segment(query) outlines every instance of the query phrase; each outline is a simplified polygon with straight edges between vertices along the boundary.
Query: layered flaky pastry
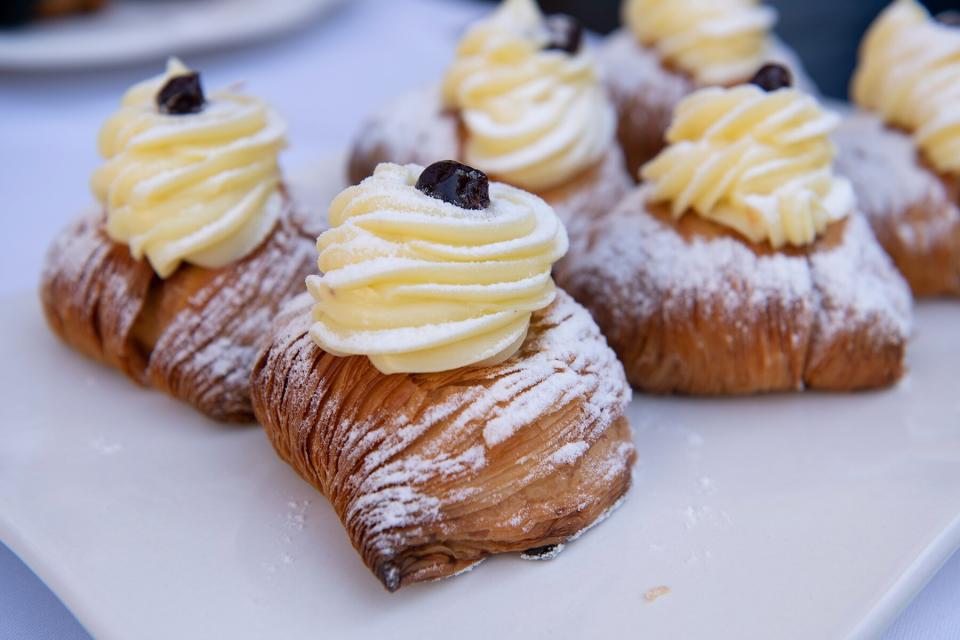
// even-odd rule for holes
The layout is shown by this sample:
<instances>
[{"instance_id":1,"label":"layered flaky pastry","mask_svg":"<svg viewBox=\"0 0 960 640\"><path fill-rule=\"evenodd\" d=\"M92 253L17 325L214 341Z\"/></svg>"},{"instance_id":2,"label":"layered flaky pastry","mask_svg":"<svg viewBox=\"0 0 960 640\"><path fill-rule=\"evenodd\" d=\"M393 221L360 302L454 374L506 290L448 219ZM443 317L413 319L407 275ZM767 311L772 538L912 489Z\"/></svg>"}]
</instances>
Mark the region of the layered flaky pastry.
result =
<instances>
[{"instance_id":1,"label":"layered flaky pastry","mask_svg":"<svg viewBox=\"0 0 960 640\"><path fill-rule=\"evenodd\" d=\"M251 420L248 380L253 358L280 305L296 293L311 270L314 231L305 231L306 217L296 209L282 183L277 156L285 144L285 123L258 98L228 91L204 95L199 75L173 59L164 74L133 86L101 130L98 144L105 161L93 176L92 188L101 204L99 211L81 217L58 236L48 254L41 284L41 299L50 326L69 346L119 369L139 383L161 389L219 420Z\"/></svg>"},{"instance_id":2,"label":"layered flaky pastry","mask_svg":"<svg viewBox=\"0 0 960 640\"><path fill-rule=\"evenodd\" d=\"M563 270L557 277L560 284L589 309L623 363L631 384L649 392L718 395L811 389L847 391L888 386L902 377L911 320L911 295L893 265L877 243L862 216L855 215L831 224L812 246L775 251L766 243L755 243L718 223L689 215L674 220L666 206L649 203L649 192L638 188L608 218L595 224L583 253L569 259L574 268Z\"/></svg>"},{"instance_id":3,"label":"layered flaky pastry","mask_svg":"<svg viewBox=\"0 0 960 640\"><path fill-rule=\"evenodd\" d=\"M80 218L62 231L49 250L41 281L41 300L49 326L68 345L89 356L118 369L138 383L167 392L219 421L249 421L253 418L249 390L249 375L254 357L282 303L302 290L303 280L314 268L313 234L306 231L288 202L273 232L253 253L230 265L213 270L184 264L167 279L160 279L146 261L132 258L127 246L112 241L105 233L103 215L96 212Z\"/></svg>"},{"instance_id":4,"label":"layered flaky pastry","mask_svg":"<svg viewBox=\"0 0 960 640\"><path fill-rule=\"evenodd\" d=\"M769 88L746 85L730 89L710 88L693 93L678 105L666 137L670 145L640 171L645 181L608 216L595 222L586 238L557 273L558 282L590 310L623 362L632 384L659 393L738 394L808 388L844 391L886 386L901 378L911 319L910 293L857 210L851 183L833 171L834 146L829 137L840 120L810 96L789 87Z\"/></svg>"},{"instance_id":5,"label":"layered flaky pastry","mask_svg":"<svg viewBox=\"0 0 960 640\"><path fill-rule=\"evenodd\" d=\"M452 576L497 553L528 551L536 556L571 539L603 517L623 496L630 485L630 469L635 453L624 411L630 392L619 363L586 311L561 291L552 305L534 314L526 341L515 355L501 364L426 374L381 374L365 356L337 357L324 352L309 338L312 299L305 295L290 302L277 321L272 339L256 361L252 379L254 410L280 456L330 500L364 562L390 591L417 582Z\"/></svg>"},{"instance_id":6,"label":"layered flaky pastry","mask_svg":"<svg viewBox=\"0 0 960 640\"><path fill-rule=\"evenodd\" d=\"M899 0L886 9L871 27L861 47L860 60L852 85L852 99L861 110L849 117L835 134L839 148L838 169L850 179L877 237L918 296L960 295L960 145L960 110L957 105L960 94L960 29L955 25L939 23L915 0Z\"/></svg>"},{"instance_id":7,"label":"layered flaky pastry","mask_svg":"<svg viewBox=\"0 0 960 640\"><path fill-rule=\"evenodd\" d=\"M906 279L916 296L960 295L960 182L955 175L940 173L919 155L908 133L885 126L876 116L862 113L848 117L839 128L835 136L840 152L837 159L838 170L850 179L857 193L861 208L866 215L878 240Z\"/></svg>"},{"instance_id":8,"label":"layered flaky pastry","mask_svg":"<svg viewBox=\"0 0 960 640\"><path fill-rule=\"evenodd\" d=\"M597 521L618 502L628 488L634 452L623 411L631 396L622 368L587 312L553 284L550 267L568 250L567 234L555 213L541 198L509 185L488 180L483 172L454 161L440 161L429 166L384 164L358 185L347 188L331 202L328 228L317 240L319 273L307 279L308 293L286 306L251 376L255 411L281 457L331 501L364 561L390 591L411 583L455 575L494 553L520 551L545 556Z\"/></svg>"}]
</instances>

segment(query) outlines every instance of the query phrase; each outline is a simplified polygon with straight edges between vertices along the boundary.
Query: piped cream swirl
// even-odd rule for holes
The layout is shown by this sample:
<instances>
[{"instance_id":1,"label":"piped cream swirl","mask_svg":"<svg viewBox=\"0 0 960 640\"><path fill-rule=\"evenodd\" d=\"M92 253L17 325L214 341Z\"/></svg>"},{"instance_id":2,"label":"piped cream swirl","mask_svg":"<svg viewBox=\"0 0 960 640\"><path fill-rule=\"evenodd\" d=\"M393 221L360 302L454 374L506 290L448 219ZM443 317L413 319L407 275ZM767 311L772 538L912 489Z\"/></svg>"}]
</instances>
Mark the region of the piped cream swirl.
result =
<instances>
[{"instance_id":1,"label":"piped cream swirl","mask_svg":"<svg viewBox=\"0 0 960 640\"><path fill-rule=\"evenodd\" d=\"M769 33L776 22L776 13L774 9L760 5L756 0L626 0L623 5L623 19L640 43L655 49L663 60L689 74L700 85L724 85L749 79L766 60L770 45Z\"/></svg>"},{"instance_id":2,"label":"piped cream swirl","mask_svg":"<svg viewBox=\"0 0 960 640\"><path fill-rule=\"evenodd\" d=\"M132 87L123 98L120 110L110 117L100 132L99 148L106 161L93 175L92 190L106 208L108 236L129 246L132 255L138 259L145 256L161 278L172 274L183 260L206 268L217 268L236 261L255 249L271 231L282 209L278 153L285 145L285 124L268 106L255 98L231 92L213 93L201 113L182 115L165 115L156 108L155 95L170 78L191 72L176 59L169 61L166 73Z\"/></svg>"},{"instance_id":3,"label":"piped cream swirl","mask_svg":"<svg viewBox=\"0 0 960 640\"><path fill-rule=\"evenodd\" d=\"M310 276L306 284L315 301L311 337L318 346L335 355L366 355L382 373L443 371L465 366L499 363L515 354L525 338L532 313L549 305L556 295L550 267L567 251L567 234L551 207L538 197L503 183L490 183L490 206L480 211L462 209L422 193L414 187L423 167L412 165L380 164L372 176L342 192L330 205L328 230L318 238L320 276Z\"/></svg>"},{"instance_id":4,"label":"piped cream swirl","mask_svg":"<svg viewBox=\"0 0 960 640\"><path fill-rule=\"evenodd\" d=\"M848 181L835 175L831 166L836 150L829 137L840 118L822 109L814 98L789 88L767 93L752 84L731 89L709 88L695 92L679 103L667 136L669 146L641 170L643 179L652 185L652 202L670 202L673 215L678 218L688 210L732 228L754 242L768 241L775 249L786 244L800 246L812 243L828 224L850 214L855 204L852 188Z\"/></svg>"},{"instance_id":5,"label":"piped cream swirl","mask_svg":"<svg viewBox=\"0 0 960 640\"><path fill-rule=\"evenodd\" d=\"M601 84L595 62L584 45L574 54L544 48L548 41L548 31L542 15L533 0L506 0L491 17L473 26L460 43L455 60L446 74L442 89L444 104L460 112L465 128L464 162L485 171L493 177L529 190L544 190L561 184L598 162L614 141L615 115Z\"/></svg>"},{"instance_id":6,"label":"piped cream swirl","mask_svg":"<svg viewBox=\"0 0 960 640\"><path fill-rule=\"evenodd\" d=\"M853 98L860 106L878 112L887 123L912 131L915 142L935 168L942 173L960 173L960 28L935 22L923 6L913 0L898 0L884 11L870 29L861 47L860 62L853 81Z\"/></svg>"}]
</instances>

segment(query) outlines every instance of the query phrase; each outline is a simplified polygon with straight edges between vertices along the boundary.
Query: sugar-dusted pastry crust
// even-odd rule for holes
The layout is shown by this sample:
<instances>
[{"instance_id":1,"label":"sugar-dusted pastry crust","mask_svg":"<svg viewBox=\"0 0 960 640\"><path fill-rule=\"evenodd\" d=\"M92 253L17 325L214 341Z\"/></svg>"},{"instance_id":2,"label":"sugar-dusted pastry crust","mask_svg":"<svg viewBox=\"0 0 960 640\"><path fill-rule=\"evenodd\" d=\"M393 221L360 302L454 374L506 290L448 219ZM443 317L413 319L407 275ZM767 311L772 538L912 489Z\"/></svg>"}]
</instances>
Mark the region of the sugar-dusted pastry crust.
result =
<instances>
[{"instance_id":1,"label":"sugar-dusted pastry crust","mask_svg":"<svg viewBox=\"0 0 960 640\"><path fill-rule=\"evenodd\" d=\"M622 369L587 312L561 291L553 305L534 314L528 337L519 353L500 365L427 374L381 374L362 356L338 358L322 351L309 338L311 299L307 294L290 301L278 319L272 340L259 355L252 378L254 409L280 456L329 499L366 564L390 591L417 582L456 575L491 554L529 550L565 542L602 518L628 490L634 451L624 409L631 396Z\"/></svg>"},{"instance_id":2,"label":"sugar-dusted pastry crust","mask_svg":"<svg viewBox=\"0 0 960 640\"><path fill-rule=\"evenodd\" d=\"M353 185L372 174L380 162L413 163L426 166L438 160L449 159L462 160L462 137L457 116L453 112L444 111L437 87L425 87L404 95L373 115L363 127L354 143L348 163L348 178ZM553 207L567 228L571 241L575 241L585 221L607 214L631 188L633 181L625 172L622 154L617 145L612 145L602 161L566 184L536 193Z\"/></svg>"},{"instance_id":3,"label":"sugar-dusted pastry crust","mask_svg":"<svg viewBox=\"0 0 960 640\"><path fill-rule=\"evenodd\" d=\"M357 184L373 173L376 166L382 162L393 162L399 164L411 163L426 166L439 160L458 159L462 157L458 118L454 112L443 109L439 85L429 85L410 91L390 101L381 109L371 115L361 128L352 146L348 163L347 177L350 184Z\"/></svg>"},{"instance_id":4,"label":"sugar-dusted pastry crust","mask_svg":"<svg viewBox=\"0 0 960 640\"><path fill-rule=\"evenodd\" d=\"M674 109L681 99L696 89L693 80L684 74L666 68L655 51L638 45L633 35L626 29L620 29L609 36L597 53L611 100L615 107L618 119L617 137L623 150L630 176L636 177L641 166L655 156L665 146L664 135L670 124Z\"/></svg>"},{"instance_id":5,"label":"sugar-dusted pastry crust","mask_svg":"<svg viewBox=\"0 0 960 640\"><path fill-rule=\"evenodd\" d=\"M557 282L588 308L624 364L629 381L641 389L657 393L740 394L806 388L843 391L886 386L902 377L904 354L911 324L911 301L907 287L877 243L860 214L830 225L825 235L809 248L774 251L766 245L752 244L715 223L690 214L675 222L664 208L648 206L646 189L639 188L624 200L614 213L595 224L584 246L568 259L573 267L556 273Z\"/></svg>"},{"instance_id":6,"label":"sugar-dusted pastry crust","mask_svg":"<svg viewBox=\"0 0 960 640\"><path fill-rule=\"evenodd\" d=\"M306 231L303 218L287 199L286 210L267 240L252 254L225 268L210 270L184 264L171 276L161 281L146 261L133 259L127 246L112 241L105 233L103 213L91 213L77 219L58 236L48 253L41 283L41 299L49 325L66 343L87 355L116 368L140 384L160 389L190 404L214 419L226 421L250 421L253 417L249 396L249 374L256 351L267 334L280 305L303 288L304 277L315 270L315 236Z\"/></svg>"},{"instance_id":7,"label":"sugar-dusted pastry crust","mask_svg":"<svg viewBox=\"0 0 960 640\"><path fill-rule=\"evenodd\" d=\"M597 53L611 100L617 110L618 122L617 137L625 155L629 176L636 177L641 166L654 157L665 146L664 135L671 122L674 110L681 99L698 87L687 74L664 65L655 50L640 46L633 35L625 27L610 35ZM779 41L773 40L770 61L783 63L793 72L795 86L808 93L816 93L816 86L807 76L797 56Z\"/></svg>"},{"instance_id":8,"label":"sugar-dusted pastry crust","mask_svg":"<svg viewBox=\"0 0 960 640\"><path fill-rule=\"evenodd\" d=\"M837 170L851 180L863 211L867 216L877 237L918 296L960 295L960 182L954 177L938 174L924 161L909 134L888 127L877 117L861 112L847 117L834 136L840 152L836 162Z\"/></svg>"}]
</instances>

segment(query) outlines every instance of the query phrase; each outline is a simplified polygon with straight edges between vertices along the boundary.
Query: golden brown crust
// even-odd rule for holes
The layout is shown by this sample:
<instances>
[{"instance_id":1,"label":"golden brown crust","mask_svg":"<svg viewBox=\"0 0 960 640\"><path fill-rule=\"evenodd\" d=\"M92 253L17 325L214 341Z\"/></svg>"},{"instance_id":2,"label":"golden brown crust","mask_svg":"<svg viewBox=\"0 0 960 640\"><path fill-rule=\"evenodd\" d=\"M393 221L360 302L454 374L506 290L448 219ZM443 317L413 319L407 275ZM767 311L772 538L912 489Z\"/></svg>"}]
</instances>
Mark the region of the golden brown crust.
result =
<instances>
[{"instance_id":1,"label":"golden brown crust","mask_svg":"<svg viewBox=\"0 0 960 640\"><path fill-rule=\"evenodd\" d=\"M909 135L886 127L875 117L861 113L846 119L836 135L839 151L838 170L850 178L863 209L878 239L906 279L916 296L960 296L960 182L955 178L938 174L929 167L918 154Z\"/></svg>"},{"instance_id":2,"label":"golden brown crust","mask_svg":"<svg viewBox=\"0 0 960 640\"><path fill-rule=\"evenodd\" d=\"M675 222L661 207L647 207L645 190L637 189L609 217L595 225L584 249L570 257L571 268L557 274L558 282L589 309L626 367L628 379L640 389L658 393L712 394L742 394L808 388L844 391L886 386L901 378L910 322L910 294L858 215L831 226L826 235L808 250L773 251L767 246L753 244L723 227L690 214Z\"/></svg>"},{"instance_id":3,"label":"golden brown crust","mask_svg":"<svg viewBox=\"0 0 960 640\"><path fill-rule=\"evenodd\" d=\"M128 248L109 239L103 231L103 215L98 213L81 217L60 234L49 251L41 283L41 300L49 326L64 342L91 357L116 368L140 384L160 389L190 404L213 419L225 421L251 421L253 416L249 398L249 372L256 352L281 304L303 289L304 277L314 271L314 239L304 233L290 202L268 239L252 254L233 264L215 271L184 264L166 280L159 279L145 261L132 259Z\"/></svg>"},{"instance_id":4,"label":"golden brown crust","mask_svg":"<svg viewBox=\"0 0 960 640\"><path fill-rule=\"evenodd\" d=\"M154 275L148 264L133 259L126 247L109 241L101 232L101 215L86 215L76 220L59 235L48 252L41 284L41 299L47 321L52 330L68 344L86 355L119 369L138 382L144 385L147 356L128 338L148 295Z\"/></svg>"},{"instance_id":5,"label":"golden brown crust","mask_svg":"<svg viewBox=\"0 0 960 640\"><path fill-rule=\"evenodd\" d=\"M664 148L664 135L670 125L674 109L681 99L696 88L689 76L666 68L654 52L639 46L629 31L622 29L608 37L599 54L609 95L617 113L618 123L617 137L625 157L628 174L635 179L638 175L640 167L658 154Z\"/></svg>"},{"instance_id":6,"label":"golden brown crust","mask_svg":"<svg viewBox=\"0 0 960 640\"><path fill-rule=\"evenodd\" d=\"M634 453L629 428L622 412L630 396L623 371L586 312L561 291L554 305L534 315L529 337L518 355L498 366L418 375L382 375L363 357L337 358L318 349L308 336L311 300L306 294L288 303L278 320L273 340L260 354L252 376L254 409L280 456L329 499L366 564L390 591L415 582L452 576L492 554L561 544L596 522L627 492Z\"/></svg>"},{"instance_id":7,"label":"golden brown crust","mask_svg":"<svg viewBox=\"0 0 960 640\"><path fill-rule=\"evenodd\" d=\"M803 374L803 383L806 388L833 391L852 391L887 387L897 382L905 373L905 358L912 322L912 300L907 285L878 244L861 213L833 225L821 239L804 253L816 291L817 309Z\"/></svg>"}]
</instances>

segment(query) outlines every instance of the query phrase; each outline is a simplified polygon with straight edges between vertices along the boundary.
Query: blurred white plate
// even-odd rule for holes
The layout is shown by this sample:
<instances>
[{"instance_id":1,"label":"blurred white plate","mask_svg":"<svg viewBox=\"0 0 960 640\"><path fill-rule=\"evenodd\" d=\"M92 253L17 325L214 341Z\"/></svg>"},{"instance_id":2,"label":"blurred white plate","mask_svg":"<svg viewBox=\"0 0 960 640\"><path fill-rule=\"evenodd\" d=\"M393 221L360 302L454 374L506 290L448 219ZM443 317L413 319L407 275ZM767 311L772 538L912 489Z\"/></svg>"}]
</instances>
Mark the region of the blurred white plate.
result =
<instances>
[{"instance_id":1,"label":"blurred white plate","mask_svg":"<svg viewBox=\"0 0 960 640\"><path fill-rule=\"evenodd\" d=\"M97 638L388 638L424 640L563 637L843 639L876 637L960 544L960 305L946 301L921 305L910 357L911 375L892 391L857 395L798 394L723 400L636 397L629 411L640 457L633 490L618 512L550 562L525 562L515 557L496 557L466 576L388 594L362 564L328 503L275 456L260 428L218 426L159 393L139 389L113 371L86 360L61 345L45 328L34 292L0 301L0 390L0 538L37 572ZM325 164L303 172L312 188L296 192L308 201L325 202L337 188L338 168Z\"/></svg>"},{"instance_id":2,"label":"blurred white plate","mask_svg":"<svg viewBox=\"0 0 960 640\"><path fill-rule=\"evenodd\" d=\"M172 52L181 55L267 37L293 28L341 0L113 0L105 10L91 14L31 23L26 29L0 30L0 68L25 70L68 69L133 63L168 55Z\"/></svg>"}]
</instances>

